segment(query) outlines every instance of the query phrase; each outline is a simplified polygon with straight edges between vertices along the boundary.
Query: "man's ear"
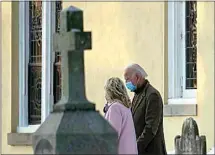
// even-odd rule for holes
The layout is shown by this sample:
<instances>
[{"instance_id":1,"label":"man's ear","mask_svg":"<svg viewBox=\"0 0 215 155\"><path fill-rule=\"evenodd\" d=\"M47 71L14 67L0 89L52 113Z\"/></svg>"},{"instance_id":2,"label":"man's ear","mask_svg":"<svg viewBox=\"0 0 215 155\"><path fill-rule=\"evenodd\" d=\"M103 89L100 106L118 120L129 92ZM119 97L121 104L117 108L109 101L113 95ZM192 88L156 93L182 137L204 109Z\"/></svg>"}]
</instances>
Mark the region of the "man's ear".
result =
<instances>
[{"instance_id":1,"label":"man's ear","mask_svg":"<svg viewBox=\"0 0 215 155\"><path fill-rule=\"evenodd\" d=\"M137 80L137 84L138 86L141 80L141 76L138 72L136 75Z\"/></svg>"},{"instance_id":2,"label":"man's ear","mask_svg":"<svg viewBox=\"0 0 215 155\"><path fill-rule=\"evenodd\" d=\"M141 77L142 76L138 73L135 74L137 75L135 75L137 79L137 81L139 81Z\"/></svg>"}]
</instances>

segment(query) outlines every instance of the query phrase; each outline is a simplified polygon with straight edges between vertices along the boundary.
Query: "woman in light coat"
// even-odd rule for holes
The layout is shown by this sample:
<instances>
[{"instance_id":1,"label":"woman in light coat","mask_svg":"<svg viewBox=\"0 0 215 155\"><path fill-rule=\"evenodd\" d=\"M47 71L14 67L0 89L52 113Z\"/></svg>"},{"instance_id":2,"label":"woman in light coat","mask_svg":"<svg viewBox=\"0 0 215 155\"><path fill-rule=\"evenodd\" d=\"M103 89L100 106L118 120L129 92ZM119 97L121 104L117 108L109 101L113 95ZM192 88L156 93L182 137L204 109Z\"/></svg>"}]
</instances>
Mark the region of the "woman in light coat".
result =
<instances>
[{"instance_id":1,"label":"woman in light coat","mask_svg":"<svg viewBox=\"0 0 215 155\"><path fill-rule=\"evenodd\" d=\"M138 154L137 148L135 131L134 126L132 115L130 108L131 106L131 102L128 95L125 87L122 81L118 78L110 78L107 82L105 88L105 96L107 103L105 106L104 110L105 114L105 118L112 126L117 132L118 134L118 154Z\"/></svg>"}]
</instances>

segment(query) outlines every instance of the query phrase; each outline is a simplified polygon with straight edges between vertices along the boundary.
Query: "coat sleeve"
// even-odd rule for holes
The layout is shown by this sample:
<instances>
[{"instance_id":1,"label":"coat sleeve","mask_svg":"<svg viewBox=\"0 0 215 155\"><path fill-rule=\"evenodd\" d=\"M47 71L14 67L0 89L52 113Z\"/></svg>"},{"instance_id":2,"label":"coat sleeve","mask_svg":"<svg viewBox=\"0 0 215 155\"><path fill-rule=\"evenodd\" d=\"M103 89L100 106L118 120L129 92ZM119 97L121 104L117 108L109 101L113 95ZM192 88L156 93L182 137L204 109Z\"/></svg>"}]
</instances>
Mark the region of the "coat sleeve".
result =
<instances>
[{"instance_id":1,"label":"coat sleeve","mask_svg":"<svg viewBox=\"0 0 215 155\"><path fill-rule=\"evenodd\" d=\"M118 133L118 137L120 136L122 124L122 115L121 115L119 107L113 105L108 111L106 119L108 120L108 121L117 132Z\"/></svg>"},{"instance_id":2,"label":"coat sleeve","mask_svg":"<svg viewBox=\"0 0 215 155\"><path fill-rule=\"evenodd\" d=\"M141 146L141 149L145 149L152 140L156 134L157 132L160 121L162 118L161 119L162 107L162 103L160 100L162 99L157 95L159 94L153 93L148 98L148 102L146 107L145 120L146 124L141 135L137 139L138 151Z\"/></svg>"}]
</instances>

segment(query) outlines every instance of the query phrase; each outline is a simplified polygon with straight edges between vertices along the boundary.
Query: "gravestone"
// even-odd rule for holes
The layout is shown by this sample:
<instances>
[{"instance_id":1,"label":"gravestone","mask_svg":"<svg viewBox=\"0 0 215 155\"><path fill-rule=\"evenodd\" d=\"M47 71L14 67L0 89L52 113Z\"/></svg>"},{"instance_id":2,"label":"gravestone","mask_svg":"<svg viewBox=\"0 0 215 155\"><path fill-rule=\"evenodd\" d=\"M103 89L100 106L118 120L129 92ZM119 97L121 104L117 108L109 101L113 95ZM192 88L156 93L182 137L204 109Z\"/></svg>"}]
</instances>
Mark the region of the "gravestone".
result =
<instances>
[{"instance_id":1,"label":"gravestone","mask_svg":"<svg viewBox=\"0 0 215 155\"><path fill-rule=\"evenodd\" d=\"M62 73L62 99L53 107L53 111L39 128L33 135L33 146L34 154L117 154L118 138L117 133L105 119L100 115L98 111L95 111L95 105L87 100L85 94L84 58L84 53L82 52L86 49L91 49L91 32L83 32L83 12L79 9L71 6L63 10L60 15L60 33L54 34L54 51L61 51Z\"/></svg>"},{"instance_id":2,"label":"gravestone","mask_svg":"<svg viewBox=\"0 0 215 155\"><path fill-rule=\"evenodd\" d=\"M179 135L175 137L175 154L199 154L206 155L206 137L204 136L199 136L199 132L197 123L196 122L193 118L190 117L185 120L182 127L182 134L181 136Z\"/></svg>"}]
</instances>

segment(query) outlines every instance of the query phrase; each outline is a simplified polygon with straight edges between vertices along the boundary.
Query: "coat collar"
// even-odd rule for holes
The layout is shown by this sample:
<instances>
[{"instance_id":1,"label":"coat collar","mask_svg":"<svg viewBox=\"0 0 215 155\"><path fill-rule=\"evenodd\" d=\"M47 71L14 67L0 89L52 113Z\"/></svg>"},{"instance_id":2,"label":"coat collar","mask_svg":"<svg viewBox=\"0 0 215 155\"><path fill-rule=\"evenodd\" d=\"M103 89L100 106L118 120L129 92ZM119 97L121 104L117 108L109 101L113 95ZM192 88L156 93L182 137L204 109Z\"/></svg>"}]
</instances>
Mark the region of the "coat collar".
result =
<instances>
[{"instance_id":1,"label":"coat collar","mask_svg":"<svg viewBox=\"0 0 215 155\"><path fill-rule=\"evenodd\" d=\"M113 103L106 103L103 109L103 112L106 114L108 110Z\"/></svg>"},{"instance_id":2,"label":"coat collar","mask_svg":"<svg viewBox=\"0 0 215 155\"><path fill-rule=\"evenodd\" d=\"M141 85L143 86L141 86L134 91L136 93L134 94L139 94L145 92L145 90L147 86L149 83L149 81L148 80L144 80L146 81Z\"/></svg>"},{"instance_id":3,"label":"coat collar","mask_svg":"<svg viewBox=\"0 0 215 155\"><path fill-rule=\"evenodd\" d=\"M134 105L133 106L132 110L133 114L134 114L141 103L142 99L146 96L146 92L150 84L148 80L146 80L144 84L135 91L135 96L133 102Z\"/></svg>"},{"instance_id":4,"label":"coat collar","mask_svg":"<svg viewBox=\"0 0 215 155\"><path fill-rule=\"evenodd\" d=\"M105 105L103 109L103 112L106 114L109 108L115 103L121 103L122 104L120 100L115 99L114 101L113 99L113 101L109 103L107 102Z\"/></svg>"}]
</instances>

